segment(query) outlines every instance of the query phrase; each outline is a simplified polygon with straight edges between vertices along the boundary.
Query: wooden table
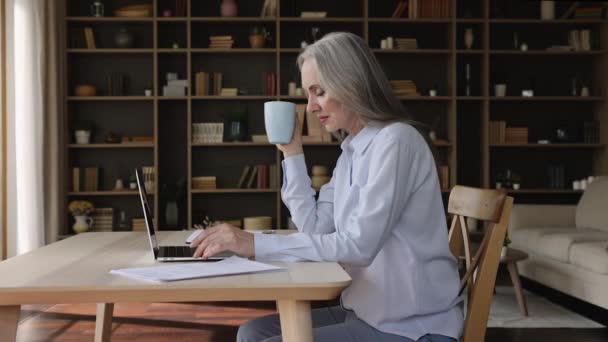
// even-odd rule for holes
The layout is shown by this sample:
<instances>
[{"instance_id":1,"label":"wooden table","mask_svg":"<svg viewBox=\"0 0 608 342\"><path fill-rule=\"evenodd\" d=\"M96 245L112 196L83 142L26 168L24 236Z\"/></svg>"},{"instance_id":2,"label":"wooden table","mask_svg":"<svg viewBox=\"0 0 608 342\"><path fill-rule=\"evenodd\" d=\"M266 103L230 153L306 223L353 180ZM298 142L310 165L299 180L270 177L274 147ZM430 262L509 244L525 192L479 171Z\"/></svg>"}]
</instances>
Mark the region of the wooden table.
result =
<instances>
[{"instance_id":1,"label":"wooden table","mask_svg":"<svg viewBox=\"0 0 608 342\"><path fill-rule=\"evenodd\" d=\"M528 316L527 304L524 296L518 271L517 266L517 262L528 258L528 254L522 251L508 247L506 256L500 258L500 264L506 264L514 289L517 300L520 310L524 316Z\"/></svg>"},{"instance_id":2,"label":"wooden table","mask_svg":"<svg viewBox=\"0 0 608 342\"><path fill-rule=\"evenodd\" d=\"M29 253L0 262L0 342L15 341L21 304L98 303L95 337L95 342L110 341L113 307L115 302L194 302L217 301L276 301L280 317L284 341L312 341L312 326L310 312L310 301L335 299L351 281L347 273L336 263L272 263L288 267L288 271L198 279L166 283L154 283L135 280L108 273L112 269L155 265L146 234L139 232L110 232L106 233L84 233L49 245ZM160 245L183 244L189 232L160 232L158 236Z\"/></svg>"}]
</instances>

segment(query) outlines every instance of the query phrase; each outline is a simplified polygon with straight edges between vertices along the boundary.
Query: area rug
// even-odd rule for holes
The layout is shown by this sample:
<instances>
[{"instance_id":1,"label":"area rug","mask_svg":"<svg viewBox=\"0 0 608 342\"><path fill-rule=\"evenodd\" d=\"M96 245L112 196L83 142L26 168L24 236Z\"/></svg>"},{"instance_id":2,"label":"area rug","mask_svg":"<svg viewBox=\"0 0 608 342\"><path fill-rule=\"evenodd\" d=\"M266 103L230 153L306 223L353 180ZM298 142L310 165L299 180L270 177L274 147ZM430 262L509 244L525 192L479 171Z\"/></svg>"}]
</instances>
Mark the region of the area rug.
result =
<instances>
[{"instance_id":1,"label":"area rug","mask_svg":"<svg viewBox=\"0 0 608 342\"><path fill-rule=\"evenodd\" d=\"M528 308L528 316L523 316L519 309L513 288L508 286L498 286L492 302L490 315L488 323L488 327L512 328L603 328L604 326L596 322L551 302L544 298L524 290L524 295L526 299Z\"/></svg>"}]
</instances>

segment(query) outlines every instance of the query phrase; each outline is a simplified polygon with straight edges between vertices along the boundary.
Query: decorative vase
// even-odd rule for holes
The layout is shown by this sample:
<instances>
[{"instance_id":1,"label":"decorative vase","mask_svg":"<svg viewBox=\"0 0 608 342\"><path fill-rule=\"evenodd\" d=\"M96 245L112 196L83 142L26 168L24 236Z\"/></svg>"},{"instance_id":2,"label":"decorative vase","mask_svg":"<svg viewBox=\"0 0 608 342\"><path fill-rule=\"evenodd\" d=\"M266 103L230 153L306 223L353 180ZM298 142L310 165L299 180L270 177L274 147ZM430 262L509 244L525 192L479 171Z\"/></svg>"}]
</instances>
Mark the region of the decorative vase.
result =
<instances>
[{"instance_id":1,"label":"decorative vase","mask_svg":"<svg viewBox=\"0 0 608 342\"><path fill-rule=\"evenodd\" d=\"M165 214L165 221L168 228L176 228L178 224L178 209L177 202L175 201L170 201L166 203Z\"/></svg>"},{"instance_id":2,"label":"decorative vase","mask_svg":"<svg viewBox=\"0 0 608 342\"><path fill-rule=\"evenodd\" d=\"M237 16L238 7L235 0L222 0L222 2L220 8L220 12L222 17L233 17Z\"/></svg>"},{"instance_id":3,"label":"decorative vase","mask_svg":"<svg viewBox=\"0 0 608 342\"><path fill-rule=\"evenodd\" d=\"M119 30L119 31L114 37L114 39L115 43L118 48L131 48L133 45L134 37L127 29L123 28Z\"/></svg>"},{"instance_id":4,"label":"decorative vase","mask_svg":"<svg viewBox=\"0 0 608 342\"><path fill-rule=\"evenodd\" d=\"M474 41L474 36L473 29L471 28L466 28L464 34L464 42L466 49L471 49L473 45Z\"/></svg>"},{"instance_id":5,"label":"decorative vase","mask_svg":"<svg viewBox=\"0 0 608 342\"><path fill-rule=\"evenodd\" d=\"M95 1L91 4L90 9L91 15L95 17L103 17L104 15L104 4L100 1Z\"/></svg>"},{"instance_id":6,"label":"decorative vase","mask_svg":"<svg viewBox=\"0 0 608 342\"><path fill-rule=\"evenodd\" d=\"M77 130L74 132L75 136L75 140L76 144L88 144L90 143L91 131L87 130Z\"/></svg>"},{"instance_id":7,"label":"decorative vase","mask_svg":"<svg viewBox=\"0 0 608 342\"><path fill-rule=\"evenodd\" d=\"M247 134L247 126L245 120L232 120L228 122L228 129L226 139L228 141L245 141Z\"/></svg>"},{"instance_id":8,"label":"decorative vase","mask_svg":"<svg viewBox=\"0 0 608 342\"><path fill-rule=\"evenodd\" d=\"M93 220L91 217L83 215L77 215L79 216L74 216L75 222L73 225L73 229L75 233L79 234L80 233L87 232L90 228L93 222Z\"/></svg>"},{"instance_id":9,"label":"decorative vase","mask_svg":"<svg viewBox=\"0 0 608 342\"><path fill-rule=\"evenodd\" d=\"M542 0L544 1L540 1L540 15L541 19L546 20L551 20L555 18L555 2L553 1L548 1Z\"/></svg>"},{"instance_id":10,"label":"decorative vase","mask_svg":"<svg viewBox=\"0 0 608 342\"><path fill-rule=\"evenodd\" d=\"M503 258L505 258L507 255L508 248L507 246L503 246L501 249L500 257Z\"/></svg>"},{"instance_id":11,"label":"decorative vase","mask_svg":"<svg viewBox=\"0 0 608 342\"><path fill-rule=\"evenodd\" d=\"M262 35L250 35L249 38L250 47L253 48L263 48L265 45L266 38Z\"/></svg>"}]
</instances>

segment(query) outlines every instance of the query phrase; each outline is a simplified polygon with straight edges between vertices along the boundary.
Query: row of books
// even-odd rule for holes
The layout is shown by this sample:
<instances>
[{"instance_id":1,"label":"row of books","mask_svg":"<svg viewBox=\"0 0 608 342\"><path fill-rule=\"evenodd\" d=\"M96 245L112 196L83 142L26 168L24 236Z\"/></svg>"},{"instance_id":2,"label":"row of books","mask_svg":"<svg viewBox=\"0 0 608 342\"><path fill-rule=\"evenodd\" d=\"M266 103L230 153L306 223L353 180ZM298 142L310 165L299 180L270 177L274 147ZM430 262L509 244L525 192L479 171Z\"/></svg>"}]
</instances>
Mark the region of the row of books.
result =
<instances>
[{"instance_id":1,"label":"row of books","mask_svg":"<svg viewBox=\"0 0 608 342\"><path fill-rule=\"evenodd\" d=\"M192 177L192 189L216 189L217 187L217 180L216 176L199 176L197 177Z\"/></svg>"},{"instance_id":2,"label":"row of books","mask_svg":"<svg viewBox=\"0 0 608 342\"><path fill-rule=\"evenodd\" d=\"M82 28L70 28L70 41L69 46L72 48L79 48L96 49L97 46L93 29L90 27L86 27Z\"/></svg>"},{"instance_id":3,"label":"row of books","mask_svg":"<svg viewBox=\"0 0 608 342\"><path fill-rule=\"evenodd\" d=\"M506 121L490 121L489 126L489 144L501 144L505 143L524 144L528 144L529 134L529 129L526 127L506 127Z\"/></svg>"},{"instance_id":4,"label":"row of books","mask_svg":"<svg viewBox=\"0 0 608 342\"><path fill-rule=\"evenodd\" d=\"M72 192L89 191L98 191L99 185L99 173L100 171L98 167L72 167Z\"/></svg>"},{"instance_id":5,"label":"row of books","mask_svg":"<svg viewBox=\"0 0 608 342\"><path fill-rule=\"evenodd\" d=\"M196 95L198 96L221 95L222 90L223 74L220 72L208 72L202 71L195 74L196 86Z\"/></svg>"},{"instance_id":6,"label":"row of books","mask_svg":"<svg viewBox=\"0 0 608 342\"><path fill-rule=\"evenodd\" d=\"M92 214L93 223L92 226L91 231L99 232L112 231L114 223L114 208L96 208Z\"/></svg>"},{"instance_id":7,"label":"row of books","mask_svg":"<svg viewBox=\"0 0 608 342\"><path fill-rule=\"evenodd\" d=\"M275 189L279 187L278 176L278 170L277 165L273 164L268 165L262 164L256 165L246 165L243 169L236 185L237 188L246 188L269 189Z\"/></svg>"},{"instance_id":8,"label":"row of books","mask_svg":"<svg viewBox=\"0 0 608 342\"><path fill-rule=\"evenodd\" d=\"M568 44L571 49L575 51L591 51L591 30L587 29L581 30L570 30L568 33Z\"/></svg>"},{"instance_id":9,"label":"row of books","mask_svg":"<svg viewBox=\"0 0 608 342\"><path fill-rule=\"evenodd\" d=\"M228 35L224 36L210 36L209 48L216 49L228 49L232 48L234 44L234 40L232 36L231 35Z\"/></svg>"},{"instance_id":10,"label":"row of books","mask_svg":"<svg viewBox=\"0 0 608 342\"><path fill-rule=\"evenodd\" d=\"M223 143L224 124L222 123L192 123L192 143Z\"/></svg>"},{"instance_id":11,"label":"row of books","mask_svg":"<svg viewBox=\"0 0 608 342\"><path fill-rule=\"evenodd\" d=\"M451 0L400 0L397 4L392 14L392 18L399 18L404 17L412 19L417 18L447 18L451 16Z\"/></svg>"}]
</instances>

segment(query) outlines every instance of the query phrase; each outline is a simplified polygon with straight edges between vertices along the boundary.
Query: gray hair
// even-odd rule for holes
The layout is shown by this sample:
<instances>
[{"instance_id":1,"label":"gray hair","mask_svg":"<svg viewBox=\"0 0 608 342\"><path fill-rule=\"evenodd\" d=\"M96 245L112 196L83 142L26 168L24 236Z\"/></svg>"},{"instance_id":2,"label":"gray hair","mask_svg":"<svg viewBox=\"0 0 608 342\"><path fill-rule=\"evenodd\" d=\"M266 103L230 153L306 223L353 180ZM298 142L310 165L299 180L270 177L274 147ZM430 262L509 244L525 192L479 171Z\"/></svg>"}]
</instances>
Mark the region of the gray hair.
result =
<instances>
[{"instance_id":1,"label":"gray hair","mask_svg":"<svg viewBox=\"0 0 608 342\"><path fill-rule=\"evenodd\" d=\"M362 121L366 124L372 123L383 125L397 121L406 122L416 127L420 125L412 120L400 100L396 97L390 84L382 68L373 53L362 39L353 33L345 32L334 32L326 35L318 41L308 46L298 55L297 62L300 71L305 60L310 57L315 60L319 73L320 86L347 109L360 115Z\"/></svg>"}]
</instances>

